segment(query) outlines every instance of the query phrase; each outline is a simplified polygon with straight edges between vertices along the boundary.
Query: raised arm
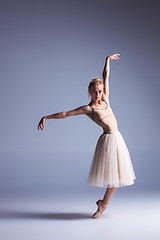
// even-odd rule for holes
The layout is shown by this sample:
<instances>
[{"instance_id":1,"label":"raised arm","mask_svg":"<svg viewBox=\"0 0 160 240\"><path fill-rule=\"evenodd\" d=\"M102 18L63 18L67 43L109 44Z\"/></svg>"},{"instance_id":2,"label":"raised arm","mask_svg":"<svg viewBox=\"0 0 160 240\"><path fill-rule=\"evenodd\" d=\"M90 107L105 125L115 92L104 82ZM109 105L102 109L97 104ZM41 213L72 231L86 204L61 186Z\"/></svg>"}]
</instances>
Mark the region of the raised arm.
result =
<instances>
[{"instance_id":1,"label":"raised arm","mask_svg":"<svg viewBox=\"0 0 160 240\"><path fill-rule=\"evenodd\" d=\"M38 125L38 131L39 129L44 130L44 124L46 119L62 119L70 116L74 116L78 115L87 114L91 112L91 111L88 105L84 105L84 106L79 107L75 109L69 111L61 112L49 115L42 117Z\"/></svg>"},{"instance_id":2,"label":"raised arm","mask_svg":"<svg viewBox=\"0 0 160 240\"><path fill-rule=\"evenodd\" d=\"M119 58L118 56L121 54L113 54L111 55L106 58L105 65L103 71L102 77L103 77L104 90L104 94L107 96L109 96L109 81L110 65L110 60L114 60L112 59L118 60Z\"/></svg>"}]
</instances>

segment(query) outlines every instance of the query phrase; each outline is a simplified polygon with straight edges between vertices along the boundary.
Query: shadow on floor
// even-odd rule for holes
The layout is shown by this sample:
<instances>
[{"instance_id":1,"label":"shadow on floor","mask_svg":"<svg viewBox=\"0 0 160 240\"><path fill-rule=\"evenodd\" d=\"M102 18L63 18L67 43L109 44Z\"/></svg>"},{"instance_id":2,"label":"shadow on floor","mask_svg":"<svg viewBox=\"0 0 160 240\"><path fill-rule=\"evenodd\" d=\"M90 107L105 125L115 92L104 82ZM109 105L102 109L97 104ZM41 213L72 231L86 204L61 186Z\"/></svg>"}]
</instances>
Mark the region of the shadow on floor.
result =
<instances>
[{"instance_id":1,"label":"shadow on floor","mask_svg":"<svg viewBox=\"0 0 160 240\"><path fill-rule=\"evenodd\" d=\"M93 219L92 216L92 214L88 213L67 213L69 212L61 213L41 213L27 212L9 211L1 211L0 214L0 219L9 219L14 218L19 219L17 218L30 219L49 219L64 220L83 219L89 219L89 218Z\"/></svg>"}]
</instances>

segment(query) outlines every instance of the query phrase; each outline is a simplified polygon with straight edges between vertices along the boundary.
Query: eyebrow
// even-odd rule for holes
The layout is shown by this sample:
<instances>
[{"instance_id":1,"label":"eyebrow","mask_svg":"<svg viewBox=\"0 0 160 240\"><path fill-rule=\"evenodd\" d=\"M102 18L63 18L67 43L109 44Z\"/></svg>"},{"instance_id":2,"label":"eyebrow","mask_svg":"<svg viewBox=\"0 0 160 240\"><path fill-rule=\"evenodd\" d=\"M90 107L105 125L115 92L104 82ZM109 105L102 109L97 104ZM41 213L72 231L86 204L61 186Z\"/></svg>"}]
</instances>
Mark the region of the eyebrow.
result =
<instances>
[{"instance_id":1,"label":"eyebrow","mask_svg":"<svg viewBox=\"0 0 160 240\"><path fill-rule=\"evenodd\" d=\"M95 91L97 90L93 90L91 91ZM103 90L99 90L97 91L101 91Z\"/></svg>"}]
</instances>

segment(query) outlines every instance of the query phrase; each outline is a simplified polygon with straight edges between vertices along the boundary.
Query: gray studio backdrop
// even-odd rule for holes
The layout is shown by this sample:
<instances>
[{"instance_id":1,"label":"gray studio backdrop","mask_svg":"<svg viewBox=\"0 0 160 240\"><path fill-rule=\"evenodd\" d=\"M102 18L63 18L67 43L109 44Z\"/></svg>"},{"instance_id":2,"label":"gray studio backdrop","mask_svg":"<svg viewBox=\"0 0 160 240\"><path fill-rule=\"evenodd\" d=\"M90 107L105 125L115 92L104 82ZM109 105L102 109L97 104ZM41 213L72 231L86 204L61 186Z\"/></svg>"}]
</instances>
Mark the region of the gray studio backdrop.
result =
<instances>
[{"instance_id":1,"label":"gray studio backdrop","mask_svg":"<svg viewBox=\"0 0 160 240\"><path fill-rule=\"evenodd\" d=\"M86 182L95 146L98 138L102 133L102 129L85 116L76 116L59 120L47 120L44 131L37 131L38 123L42 116L62 111L70 110L89 103L87 91L89 81L93 78L98 77L102 78L102 72L106 55L114 53L120 53L120 61L111 61L110 82L110 104L117 119L120 132L123 136L130 152L135 172L137 178L133 186L121 188L121 191L135 191L158 190L160 186L159 136L160 132L159 117L159 94L160 80L159 67L160 41L159 24L160 20L159 9L160 1L104 1L100 0L94 1L54 1L12 1L2 0L0 4L0 31L1 35L0 48L0 65L1 85L0 89L1 121L0 148L0 193L31 192L53 193L57 191L95 191L100 188L88 186Z\"/></svg>"}]
</instances>

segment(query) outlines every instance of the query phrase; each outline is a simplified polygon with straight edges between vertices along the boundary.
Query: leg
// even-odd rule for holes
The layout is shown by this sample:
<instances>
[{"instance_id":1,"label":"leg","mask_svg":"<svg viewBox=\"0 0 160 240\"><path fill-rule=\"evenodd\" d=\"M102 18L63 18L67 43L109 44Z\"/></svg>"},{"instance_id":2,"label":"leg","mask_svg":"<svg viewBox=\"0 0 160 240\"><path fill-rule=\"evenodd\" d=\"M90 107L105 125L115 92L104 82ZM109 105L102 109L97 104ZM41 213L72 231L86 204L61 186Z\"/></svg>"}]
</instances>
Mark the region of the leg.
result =
<instances>
[{"instance_id":1,"label":"leg","mask_svg":"<svg viewBox=\"0 0 160 240\"><path fill-rule=\"evenodd\" d=\"M111 187L113 188L107 188L106 192L103 198L103 204L107 207L108 204L112 196L116 189L116 187Z\"/></svg>"},{"instance_id":2,"label":"leg","mask_svg":"<svg viewBox=\"0 0 160 240\"><path fill-rule=\"evenodd\" d=\"M102 212L106 209L109 202L112 196L116 189L116 187L111 187L113 188L107 188L107 189L103 198L103 200L99 200L95 203L98 205L98 210L94 213L92 217L95 218L97 218L101 213L102 215Z\"/></svg>"}]
</instances>

